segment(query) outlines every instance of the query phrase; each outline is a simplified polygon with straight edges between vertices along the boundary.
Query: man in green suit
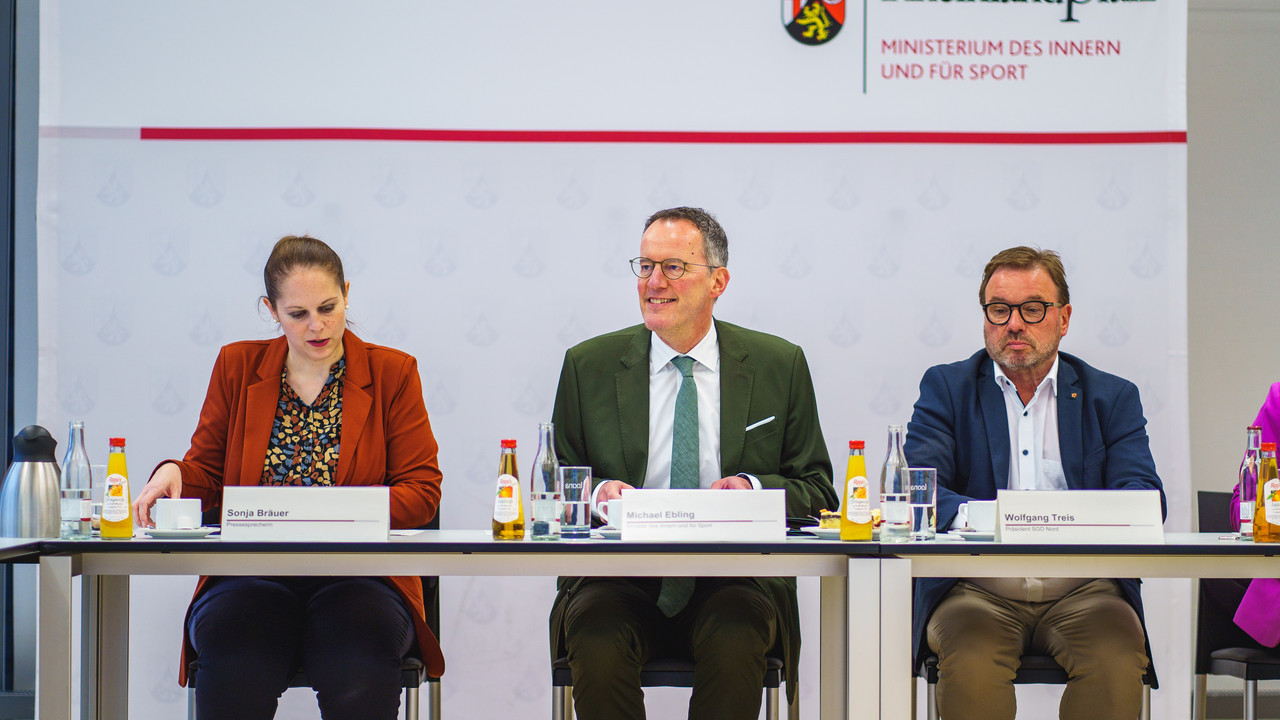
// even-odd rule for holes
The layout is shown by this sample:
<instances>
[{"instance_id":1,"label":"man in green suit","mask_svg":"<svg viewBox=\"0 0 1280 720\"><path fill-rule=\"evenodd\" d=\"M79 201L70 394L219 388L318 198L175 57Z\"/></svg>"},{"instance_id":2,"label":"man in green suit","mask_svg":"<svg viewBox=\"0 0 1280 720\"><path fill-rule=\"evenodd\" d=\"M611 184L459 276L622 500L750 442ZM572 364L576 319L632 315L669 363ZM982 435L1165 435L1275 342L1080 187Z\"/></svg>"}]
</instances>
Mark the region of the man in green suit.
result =
<instances>
[{"instance_id":1,"label":"man in green suit","mask_svg":"<svg viewBox=\"0 0 1280 720\"><path fill-rule=\"evenodd\" d=\"M788 516L808 516L838 505L829 458L821 432L812 382L802 349L784 340L713 319L714 302L728 287L727 240L720 224L702 209L683 207L657 212L646 221L639 257L632 261L644 324L591 339L567 351L553 409L557 451L562 465L591 465L596 484L594 503L618 497L627 488L785 489ZM776 654L785 660L788 697L793 696L800 641L795 583L793 578L562 578L550 619L553 655L567 655L573 674L575 707L580 720L645 717L638 671L649 658L659 655L692 657L696 666L689 714L692 719L758 717L766 654Z\"/></svg>"}]
</instances>

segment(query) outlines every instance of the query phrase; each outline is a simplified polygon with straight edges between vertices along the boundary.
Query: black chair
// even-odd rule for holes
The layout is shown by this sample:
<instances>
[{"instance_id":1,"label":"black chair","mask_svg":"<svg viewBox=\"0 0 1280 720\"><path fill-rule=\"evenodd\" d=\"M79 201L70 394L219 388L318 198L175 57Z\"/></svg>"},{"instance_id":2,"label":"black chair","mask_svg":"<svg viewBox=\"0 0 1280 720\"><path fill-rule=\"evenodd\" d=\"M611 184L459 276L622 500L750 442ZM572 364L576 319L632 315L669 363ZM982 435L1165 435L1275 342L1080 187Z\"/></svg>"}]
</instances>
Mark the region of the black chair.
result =
<instances>
[{"instance_id":1,"label":"black chair","mask_svg":"<svg viewBox=\"0 0 1280 720\"><path fill-rule=\"evenodd\" d=\"M440 720L440 682L438 678L429 677L421 660L413 657L406 657L401 668L401 686L406 690L406 696L403 704L405 720L417 720L419 713L419 695L420 687L424 681L429 685L428 716L429 720ZM188 665L188 720L196 720L195 693L199 664L197 659ZM305 673L299 669L290 680L289 688L310 688L311 686Z\"/></svg>"},{"instance_id":2,"label":"black chair","mask_svg":"<svg viewBox=\"0 0 1280 720\"><path fill-rule=\"evenodd\" d=\"M1205 719L1207 700L1207 675L1227 675L1244 680L1244 719L1251 720L1257 719L1257 680L1280 680L1280 650L1263 647L1233 623L1234 611L1250 581L1241 579L1202 579L1199 584L1195 655L1194 716L1197 720ZM1232 532L1230 509L1231 492L1198 491L1197 496L1199 532L1226 533Z\"/></svg>"},{"instance_id":3,"label":"black chair","mask_svg":"<svg viewBox=\"0 0 1280 720\"><path fill-rule=\"evenodd\" d=\"M429 675L420 658L409 656L403 659L400 674L402 687L406 691L403 704L405 720L419 720L420 688L425 682L428 687L427 720L439 720L442 716L440 679ZM421 576L426 625L438 639L440 635L440 609L439 578L435 576ZM187 719L193 720L197 719L195 697L199 664L197 659L189 663L187 676L188 698ZM290 680L288 688L311 688L305 672L298 670ZM439 511L423 529L439 529ZM220 515L215 515L214 522L220 521Z\"/></svg>"},{"instance_id":4,"label":"black chair","mask_svg":"<svg viewBox=\"0 0 1280 720\"><path fill-rule=\"evenodd\" d=\"M650 661L641 669L641 687L678 687L689 688L693 686L694 667L692 659L659 658ZM573 680L567 657L559 657L552 664L553 706L553 720L573 720L572 686ZM783 676L783 663L779 658L767 657L763 687L765 691L765 720L779 720L778 696ZM797 691L794 700L788 703L788 720L799 720L799 696Z\"/></svg>"},{"instance_id":5,"label":"black chair","mask_svg":"<svg viewBox=\"0 0 1280 720\"><path fill-rule=\"evenodd\" d=\"M1052 657L1039 655L1023 655L1021 659L1021 664L1015 675L1014 684L1066 684L1069 676ZM926 657L919 671L920 676L925 677L927 684L926 707L928 720L935 720L939 719L936 697L936 685L938 680L937 655L931 655ZM1143 678L1144 687L1141 716L1145 720L1150 720L1151 712L1150 691L1155 681L1150 666Z\"/></svg>"}]
</instances>

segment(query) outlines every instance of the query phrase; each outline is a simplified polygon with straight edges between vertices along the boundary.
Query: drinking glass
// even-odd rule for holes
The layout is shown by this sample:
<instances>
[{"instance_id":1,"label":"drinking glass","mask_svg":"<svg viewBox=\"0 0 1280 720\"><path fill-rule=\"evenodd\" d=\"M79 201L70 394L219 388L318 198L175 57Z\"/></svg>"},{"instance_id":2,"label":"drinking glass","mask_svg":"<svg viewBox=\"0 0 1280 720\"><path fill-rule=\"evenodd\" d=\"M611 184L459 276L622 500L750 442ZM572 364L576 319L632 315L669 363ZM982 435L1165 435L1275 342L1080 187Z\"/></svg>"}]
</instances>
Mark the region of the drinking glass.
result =
<instances>
[{"instance_id":1,"label":"drinking glass","mask_svg":"<svg viewBox=\"0 0 1280 720\"><path fill-rule=\"evenodd\" d=\"M530 538L535 541L555 541L560 539L561 531L561 497L559 492L536 492L531 492L532 517Z\"/></svg>"},{"instance_id":2,"label":"drinking glass","mask_svg":"<svg viewBox=\"0 0 1280 720\"><path fill-rule=\"evenodd\" d=\"M103 500L103 491L107 474L107 464L91 464L91 476L90 495L92 506L91 524L94 532L99 531Z\"/></svg>"},{"instance_id":3,"label":"drinking glass","mask_svg":"<svg viewBox=\"0 0 1280 720\"><path fill-rule=\"evenodd\" d=\"M563 505L561 521L561 539L585 539L590 537L591 517L590 503L592 495L592 468L585 466L560 466L559 471L559 489Z\"/></svg>"},{"instance_id":4,"label":"drinking glass","mask_svg":"<svg viewBox=\"0 0 1280 720\"><path fill-rule=\"evenodd\" d=\"M912 541L933 540L936 534L936 509L937 471L933 468L907 468L907 486L911 525L911 537Z\"/></svg>"}]
</instances>

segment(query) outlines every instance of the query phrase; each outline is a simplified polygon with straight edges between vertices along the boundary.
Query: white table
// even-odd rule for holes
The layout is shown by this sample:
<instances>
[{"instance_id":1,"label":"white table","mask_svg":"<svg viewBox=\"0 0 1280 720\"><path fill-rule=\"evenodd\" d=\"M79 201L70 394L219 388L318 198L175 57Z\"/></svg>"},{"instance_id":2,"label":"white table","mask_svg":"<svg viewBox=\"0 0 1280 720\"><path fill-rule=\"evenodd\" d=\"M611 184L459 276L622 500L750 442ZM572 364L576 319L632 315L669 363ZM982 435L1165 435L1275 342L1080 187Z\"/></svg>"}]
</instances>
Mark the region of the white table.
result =
<instances>
[{"instance_id":1,"label":"white table","mask_svg":"<svg viewBox=\"0 0 1280 720\"><path fill-rule=\"evenodd\" d=\"M386 543L238 543L219 540L48 541L41 544L38 635L37 717L43 720L73 718L72 689L75 675L72 665L73 576L83 576L81 718L128 718L129 577L133 575L244 575L637 576L821 576L822 627L819 674L821 715L825 719L850 717L845 690L859 698L878 698L878 659L864 651L872 637L860 635L861 654L849 653L845 630L849 617L873 618L881 591L876 546L797 538L780 543L624 543L602 540L551 543L494 542L487 531L445 531L393 537ZM860 602L850 607L850 587ZM861 702L859 717L873 709Z\"/></svg>"},{"instance_id":2,"label":"white table","mask_svg":"<svg viewBox=\"0 0 1280 720\"><path fill-rule=\"evenodd\" d=\"M881 613L880 632L881 657L879 718L909 718L914 688L911 651L911 595L913 578L946 577L1183 578L1235 578L1280 577L1280 544L1260 544L1222 539L1220 534L1166 533L1164 544L1119 546L1067 545L1019 545L988 543L912 543L880 546Z\"/></svg>"}]
</instances>

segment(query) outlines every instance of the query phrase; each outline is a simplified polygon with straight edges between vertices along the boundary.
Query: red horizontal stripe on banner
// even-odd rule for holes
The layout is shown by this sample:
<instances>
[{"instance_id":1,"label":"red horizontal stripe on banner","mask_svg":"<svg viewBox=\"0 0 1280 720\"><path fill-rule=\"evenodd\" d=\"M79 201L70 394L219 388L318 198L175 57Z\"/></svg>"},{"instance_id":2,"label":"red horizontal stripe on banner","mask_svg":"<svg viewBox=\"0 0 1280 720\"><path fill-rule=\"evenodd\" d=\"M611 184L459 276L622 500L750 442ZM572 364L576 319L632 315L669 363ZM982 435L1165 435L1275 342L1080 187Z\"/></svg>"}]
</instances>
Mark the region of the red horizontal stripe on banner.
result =
<instances>
[{"instance_id":1,"label":"red horizontal stripe on banner","mask_svg":"<svg viewBox=\"0 0 1280 720\"><path fill-rule=\"evenodd\" d=\"M1186 143L1187 131L1046 133L882 132L703 132L681 131L491 130L393 129L365 128L178 128L143 127L140 136L142 140L198 141L356 141L542 143L672 143L717 144L999 144L1026 145L1055 144L1125 144Z\"/></svg>"}]
</instances>

